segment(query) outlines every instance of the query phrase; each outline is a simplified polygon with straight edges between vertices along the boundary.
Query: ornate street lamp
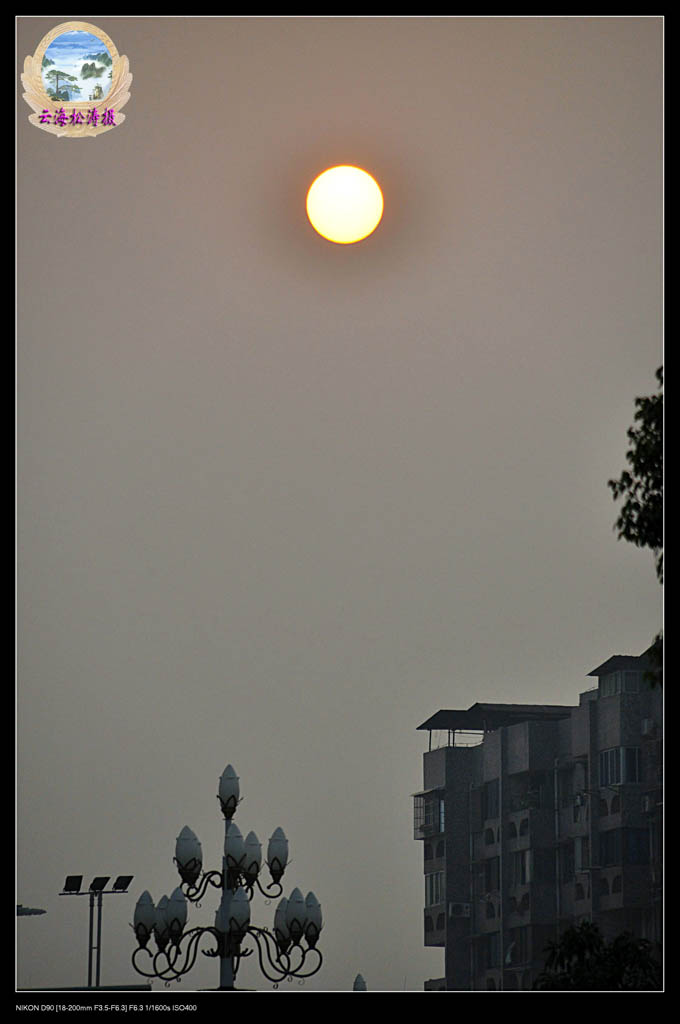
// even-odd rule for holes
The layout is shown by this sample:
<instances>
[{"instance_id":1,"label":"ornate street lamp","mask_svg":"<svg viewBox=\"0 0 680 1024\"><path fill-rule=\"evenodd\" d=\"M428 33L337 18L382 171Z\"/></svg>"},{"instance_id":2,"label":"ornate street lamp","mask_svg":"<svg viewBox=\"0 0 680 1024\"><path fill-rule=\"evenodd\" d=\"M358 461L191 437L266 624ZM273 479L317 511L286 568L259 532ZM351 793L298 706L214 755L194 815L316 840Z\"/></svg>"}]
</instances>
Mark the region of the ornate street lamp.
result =
<instances>
[{"instance_id":1,"label":"ornate street lamp","mask_svg":"<svg viewBox=\"0 0 680 1024\"><path fill-rule=\"evenodd\" d=\"M177 836L174 859L182 884L156 904L147 890L141 895L135 907L133 926L138 945L132 956L134 969L146 978L177 981L194 967L202 940L206 939L210 944L202 954L220 959L220 990L234 990L240 960L257 952L262 974L277 987L282 980L300 979L301 983L320 969L323 959L317 945L322 925L321 907L311 891L305 898L298 887L285 899L281 882L288 860L288 841L282 829L277 827L268 842L266 862L272 880L268 885L261 880L262 845L253 831L244 838L232 819L240 801L239 778L229 764L219 780L218 797L225 822L225 834L222 869L204 872L201 843L191 829L186 825ZM212 927L197 927L186 931L188 902L199 904L210 886L221 889L222 896ZM250 924L250 907L256 887L267 900L281 898L275 912L273 931ZM153 935L156 952L147 947ZM148 958L143 967L140 962L144 955Z\"/></svg>"}]
</instances>

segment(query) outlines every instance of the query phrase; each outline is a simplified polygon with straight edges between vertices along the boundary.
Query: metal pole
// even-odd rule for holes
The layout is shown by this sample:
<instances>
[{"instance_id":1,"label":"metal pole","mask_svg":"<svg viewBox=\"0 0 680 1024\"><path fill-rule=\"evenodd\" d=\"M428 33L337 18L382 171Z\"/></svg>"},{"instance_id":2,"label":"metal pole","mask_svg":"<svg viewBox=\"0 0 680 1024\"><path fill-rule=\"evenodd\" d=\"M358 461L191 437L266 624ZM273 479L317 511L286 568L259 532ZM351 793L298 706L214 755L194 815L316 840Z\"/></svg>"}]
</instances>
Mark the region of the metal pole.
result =
<instances>
[{"instance_id":1,"label":"metal pole","mask_svg":"<svg viewBox=\"0 0 680 1024\"><path fill-rule=\"evenodd\" d=\"M220 906L220 915L222 927L227 934L229 926L231 899L231 891L227 883L227 867L226 854L223 854L223 877L222 896ZM234 989L234 980L233 959L230 953L220 958L220 989ZM225 842L229 824L229 820L225 818Z\"/></svg>"},{"instance_id":2,"label":"metal pole","mask_svg":"<svg viewBox=\"0 0 680 1024\"><path fill-rule=\"evenodd\" d=\"M101 944L102 905L103 901L103 894L100 890L98 894L98 913L97 936L97 950L96 973L96 987L100 987Z\"/></svg>"},{"instance_id":3,"label":"metal pole","mask_svg":"<svg viewBox=\"0 0 680 1024\"><path fill-rule=\"evenodd\" d=\"M90 892L89 897L89 938L88 961L88 988L92 988L92 962L93 940L93 922L94 900L94 892Z\"/></svg>"}]
</instances>

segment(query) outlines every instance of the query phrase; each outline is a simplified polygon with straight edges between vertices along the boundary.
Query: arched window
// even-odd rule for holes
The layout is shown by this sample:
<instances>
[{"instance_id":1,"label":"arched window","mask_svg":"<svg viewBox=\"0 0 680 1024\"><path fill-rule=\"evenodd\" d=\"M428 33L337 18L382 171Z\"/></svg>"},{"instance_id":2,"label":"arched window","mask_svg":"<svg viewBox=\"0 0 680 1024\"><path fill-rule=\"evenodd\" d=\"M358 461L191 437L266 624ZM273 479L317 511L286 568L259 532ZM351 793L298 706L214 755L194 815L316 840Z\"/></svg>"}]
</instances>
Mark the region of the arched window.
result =
<instances>
[{"instance_id":1,"label":"arched window","mask_svg":"<svg viewBox=\"0 0 680 1024\"><path fill-rule=\"evenodd\" d=\"M495 836L494 832L492 828L487 828L485 831L485 845L493 845L495 842Z\"/></svg>"},{"instance_id":2,"label":"arched window","mask_svg":"<svg viewBox=\"0 0 680 1024\"><path fill-rule=\"evenodd\" d=\"M529 818L523 818L520 824L519 835L522 836L527 835L529 831Z\"/></svg>"},{"instance_id":3,"label":"arched window","mask_svg":"<svg viewBox=\"0 0 680 1024\"><path fill-rule=\"evenodd\" d=\"M495 909L494 904L491 900L487 900L486 905L486 919L495 918Z\"/></svg>"},{"instance_id":4,"label":"arched window","mask_svg":"<svg viewBox=\"0 0 680 1024\"><path fill-rule=\"evenodd\" d=\"M609 810L607 800L603 798L600 798L599 803L599 813L600 817L605 817L609 815Z\"/></svg>"},{"instance_id":5,"label":"arched window","mask_svg":"<svg viewBox=\"0 0 680 1024\"><path fill-rule=\"evenodd\" d=\"M611 889L612 894L615 893L620 893L622 890L622 875L616 875L613 879Z\"/></svg>"}]
</instances>

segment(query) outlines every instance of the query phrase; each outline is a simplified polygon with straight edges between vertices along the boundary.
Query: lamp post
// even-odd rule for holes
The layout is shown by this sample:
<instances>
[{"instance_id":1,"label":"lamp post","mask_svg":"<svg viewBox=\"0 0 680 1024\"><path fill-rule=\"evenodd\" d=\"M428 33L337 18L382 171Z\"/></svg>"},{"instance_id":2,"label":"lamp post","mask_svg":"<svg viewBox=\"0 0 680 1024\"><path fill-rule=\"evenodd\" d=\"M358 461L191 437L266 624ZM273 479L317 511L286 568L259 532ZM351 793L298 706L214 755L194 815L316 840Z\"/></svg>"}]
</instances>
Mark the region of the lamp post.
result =
<instances>
[{"instance_id":1,"label":"lamp post","mask_svg":"<svg viewBox=\"0 0 680 1024\"><path fill-rule=\"evenodd\" d=\"M93 953L96 949L96 981L94 987L98 988L100 984L102 906L104 894L121 894L126 893L133 878L133 875L119 875L115 880L111 889L105 889L111 876L98 876L93 879L88 890L81 891L82 875L68 875L65 881L63 890L59 895L89 895L89 935L88 958L88 988L92 987L92 975ZM97 903L97 937L95 945L93 934L95 898Z\"/></svg>"},{"instance_id":2,"label":"lamp post","mask_svg":"<svg viewBox=\"0 0 680 1024\"><path fill-rule=\"evenodd\" d=\"M280 981L309 978L321 968L322 954L316 947L322 925L321 908L314 894L310 891L305 898L297 887L277 904L272 931L250 924L250 905L256 888L269 900L283 896L281 881L288 861L288 842L282 828L276 828L268 843L266 861L272 881L267 885L261 881L262 847L254 831L244 838L232 819L240 800L239 778L229 764L219 779L218 797L225 823L225 836L221 870L203 871L202 847L195 833L186 825L177 836L174 860L182 882L169 897L163 896L155 906L148 890L142 894L136 905L133 925L138 945L132 956L133 968L147 978L176 982L194 967L202 940L207 939L210 944L203 954L220 960L219 990L234 991L236 976L241 960L257 951L261 972L277 987ZM185 930L187 919L187 901L198 905L210 886L221 889L221 900L212 925ZM157 949L155 953L147 947L152 935ZM145 970L140 961L143 954L148 957Z\"/></svg>"}]
</instances>

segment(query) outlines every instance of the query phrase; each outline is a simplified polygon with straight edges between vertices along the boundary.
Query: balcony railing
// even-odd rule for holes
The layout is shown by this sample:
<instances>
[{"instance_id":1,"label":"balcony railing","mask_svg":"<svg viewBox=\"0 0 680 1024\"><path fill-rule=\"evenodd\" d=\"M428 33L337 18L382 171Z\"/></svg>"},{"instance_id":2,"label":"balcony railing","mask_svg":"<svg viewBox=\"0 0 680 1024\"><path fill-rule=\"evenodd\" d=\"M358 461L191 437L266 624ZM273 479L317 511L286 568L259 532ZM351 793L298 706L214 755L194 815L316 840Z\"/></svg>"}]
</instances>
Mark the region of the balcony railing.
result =
<instances>
[{"instance_id":1,"label":"balcony railing","mask_svg":"<svg viewBox=\"0 0 680 1024\"><path fill-rule=\"evenodd\" d=\"M485 732L476 730L444 730L438 731L432 730L430 733L430 751L437 749L448 747L470 747L480 745L484 740Z\"/></svg>"}]
</instances>

